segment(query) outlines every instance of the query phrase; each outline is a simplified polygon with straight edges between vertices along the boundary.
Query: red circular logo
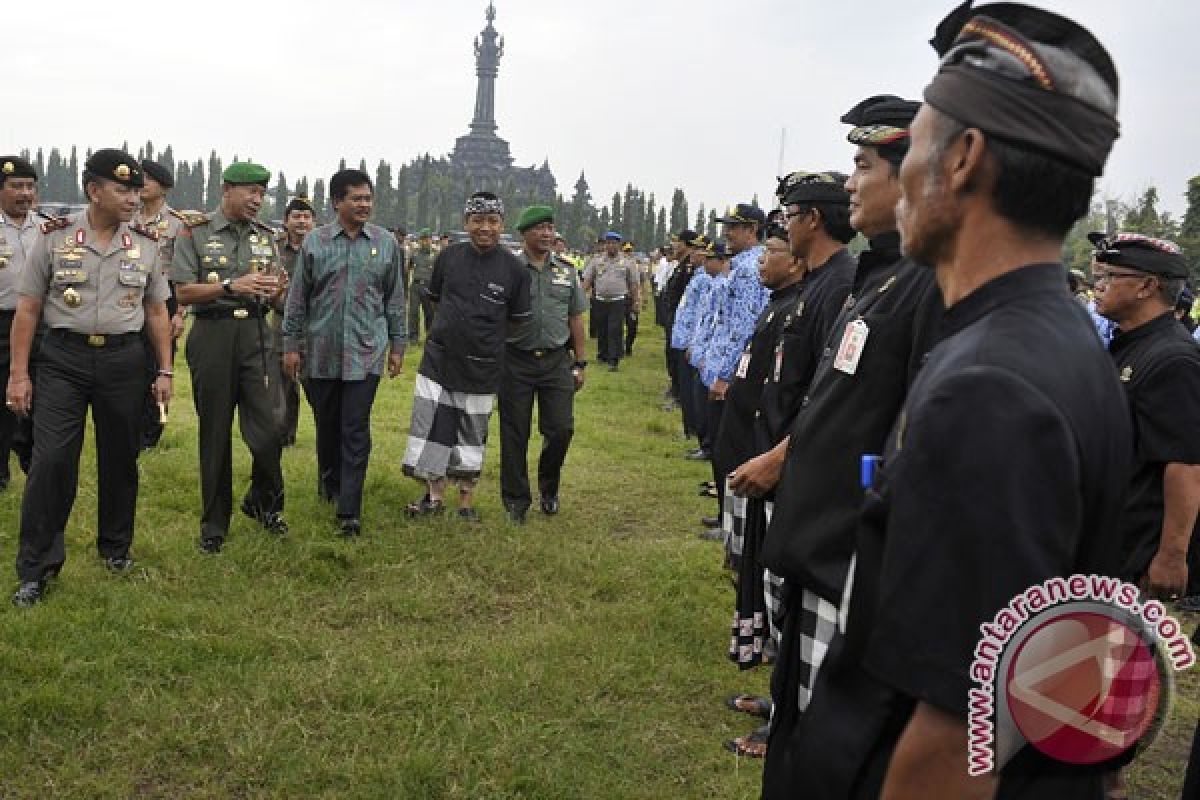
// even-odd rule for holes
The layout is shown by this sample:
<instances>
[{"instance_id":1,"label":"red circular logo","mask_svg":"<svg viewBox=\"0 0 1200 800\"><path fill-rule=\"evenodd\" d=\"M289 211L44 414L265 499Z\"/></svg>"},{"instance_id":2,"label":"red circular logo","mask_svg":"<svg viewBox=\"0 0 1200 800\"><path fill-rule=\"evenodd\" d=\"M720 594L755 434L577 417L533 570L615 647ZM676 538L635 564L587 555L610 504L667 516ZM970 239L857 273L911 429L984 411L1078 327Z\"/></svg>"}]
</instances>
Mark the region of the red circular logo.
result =
<instances>
[{"instance_id":1,"label":"red circular logo","mask_svg":"<svg viewBox=\"0 0 1200 800\"><path fill-rule=\"evenodd\" d=\"M1140 634L1122 622L1093 611L1078 611L1061 614L1036 627L1020 644L1010 662L1005 687L1013 720L1023 737L1044 754L1059 761L1076 764L1093 764L1116 757L1135 745L1154 721L1164 690L1154 653Z\"/></svg>"}]
</instances>

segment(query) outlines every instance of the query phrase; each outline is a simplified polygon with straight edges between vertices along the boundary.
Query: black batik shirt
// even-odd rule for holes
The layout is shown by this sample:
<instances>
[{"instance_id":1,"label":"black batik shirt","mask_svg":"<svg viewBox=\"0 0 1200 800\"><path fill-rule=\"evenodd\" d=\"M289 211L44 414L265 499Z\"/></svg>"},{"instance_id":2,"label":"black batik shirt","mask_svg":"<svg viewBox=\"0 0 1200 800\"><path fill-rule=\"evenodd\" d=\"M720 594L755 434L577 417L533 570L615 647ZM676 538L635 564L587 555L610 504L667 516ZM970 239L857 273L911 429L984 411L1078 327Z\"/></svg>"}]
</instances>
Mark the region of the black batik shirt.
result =
<instances>
[{"instance_id":1,"label":"black batik shirt","mask_svg":"<svg viewBox=\"0 0 1200 800\"><path fill-rule=\"evenodd\" d=\"M889 440L881 473L859 529L857 566L847 628L846 660L854 661L860 652L865 673L909 703L924 702L966 720L970 683L969 670L982 625L1019 593L1052 577L1083 573L1113 574L1120 546L1116 520L1124 498L1132 449L1128 410L1119 381L1085 311L1067 291L1061 264L1035 264L995 278L950 308L943 317L940 340L915 380ZM1003 772L997 797L1090 797L1098 785L1098 771L1052 763L1027 746ZM895 725L871 746L872 760L885 764L903 727ZM863 764L863 773L883 774Z\"/></svg>"},{"instance_id":2,"label":"black batik shirt","mask_svg":"<svg viewBox=\"0 0 1200 800\"><path fill-rule=\"evenodd\" d=\"M854 292L833 325L808 390L789 430L791 439L763 552L764 565L796 585L805 587L837 605L854 548L854 537L863 496L860 478L861 455L881 453L888 433L925 354L933 347L943 302L932 270L900 256L898 233L873 238L870 250L859 255ZM869 332L854 374L834 369L834 360L848 324L862 319Z\"/></svg>"},{"instance_id":3,"label":"black batik shirt","mask_svg":"<svg viewBox=\"0 0 1200 800\"><path fill-rule=\"evenodd\" d=\"M492 394L498 389L502 358L510 321L524 321L531 315L529 277L523 263L502 245L482 252L467 242L452 244L442 250L435 261L431 281L424 294L438 304L418 372L447 389L476 394Z\"/></svg>"},{"instance_id":4,"label":"black batik shirt","mask_svg":"<svg viewBox=\"0 0 1200 800\"><path fill-rule=\"evenodd\" d=\"M1166 464L1200 464L1200 348L1170 311L1126 333L1118 331L1109 348L1129 400L1134 432L1133 470L1127 502L1121 518L1122 561L1119 577L1135 583L1142 577L1157 551L1161 537L1163 517L1163 481Z\"/></svg>"},{"instance_id":5,"label":"black batik shirt","mask_svg":"<svg viewBox=\"0 0 1200 800\"><path fill-rule=\"evenodd\" d=\"M758 446L761 452L771 449L785 437L800 409L839 315L850 292L857 267L855 259L844 247L831 256L821 267L805 276L806 285L804 305L787 318L773 360L771 373L763 389L762 414L759 418L756 433Z\"/></svg>"}]
</instances>

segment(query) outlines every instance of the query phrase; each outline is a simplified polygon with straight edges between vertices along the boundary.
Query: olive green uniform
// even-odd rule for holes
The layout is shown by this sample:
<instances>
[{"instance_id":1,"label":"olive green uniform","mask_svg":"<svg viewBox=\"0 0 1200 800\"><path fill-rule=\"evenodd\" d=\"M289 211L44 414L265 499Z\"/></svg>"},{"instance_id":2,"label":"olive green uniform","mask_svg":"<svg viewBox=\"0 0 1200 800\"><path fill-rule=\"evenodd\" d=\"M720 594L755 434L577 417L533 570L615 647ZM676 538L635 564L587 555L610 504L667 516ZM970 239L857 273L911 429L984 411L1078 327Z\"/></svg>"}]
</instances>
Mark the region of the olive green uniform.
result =
<instances>
[{"instance_id":1,"label":"olive green uniform","mask_svg":"<svg viewBox=\"0 0 1200 800\"><path fill-rule=\"evenodd\" d=\"M435 310L434 303L424 294L432 279L434 262L438 254L438 249L431 247L427 249L418 246L409 252L410 278L408 290L408 308L407 313L409 342L414 344L419 342L421 329L421 313L424 312L424 329L427 335L432 326Z\"/></svg>"},{"instance_id":2,"label":"olive green uniform","mask_svg":"<svg viewBox=\"0 0 1200 800\"><path fill-rule=\"evenodd\" d=\"M175 240L183 226L182 215L164 204L155 215L147 215L141 210L135 213L132 224L154 232L158 238L158 264L168 282ZM142 420L141 449L149 449L156 446L164 430L156 402L151 394L147 393L144 402ZM143 338L147 356L148 379L152 384L156 367L153 346L144 332ZM168 312L173 316L177 308L173 290L167 301ZM175 345L172 341L172 357L174 357Z\"/></svg>"},{"instance_id":3,"label":"olive green uniform","mask_svg":"<svg viewBox=\"0 0 1200 800\"><path fill-rule=\"evenodd\" d=\"M201 541L224 541L232 512L232 456L231 433L234 408L238 410L242 438L252 453L251 484L242 502L242 511L260 521L283 510L284 487L281 469L281 415L276 388L281 380L280 363L271 353L270 335L264 325L265 303L228 295L209 303L192 305L194 320L185 348L199 423L199 448L202 498ZM190 218L175 246L170 278L177 284L220 283L254 271L275 272L279 267L279 254L270 228L261 222L232 222L219 210Z\"/></svg>"},{"instance_id":4,"label":"olive green uniform","mask_svg":"<svg viewBox=\"0 0 1200 800\"><path fill-rule=\"evenodd\" d=\"M538 405L538 427L543 439L537 474L539 493L543 499L558 497L562 467L573 435L573 406L575 387L572 369L575 360L567 345L570 339L569 318L583 313L588 304L575 267L563 257L551 255L540 270L523 258L529 271L531 317L508 338L498 399L501 440L501 490L505 508L522 515L532 503L527 461L534 398Z\"/></svg>"},{"instance_id":5,"label":"olive green uniform","mask_svg":"<svg viewBox=\"0 0 1200 800\"><path fill-rule=\"evenodd\" d=\"M299 384L286 375L281 374L281 379L276 385L278 396L275 402L282 407L281 424L281 437L283 447L295 445L298 423L300 401ZM276 307L270 317L272 357L281 365L284 352L282 328L283 314L282 307ZM298 247L291 247L285 234L277 240L281 267L289 275L293 274L293 268L300 251Z\"/></svg>"},{"instance_id":6,"label":"olive green uniform","mask_svg":"<svg viewBox=\"0 0 1200 800\"><path fill-rule=\"evenodd\" d=\"M33 456L22 504L17 570L20 581L41 581L57 573L65 559L64 531L76 493L87 410L91 407L96 440L98 517L97 546L102 558L126 558L132 539L138 487L137 458L143 395L149 391L140 332L145 319L144 306L164 303L170 291L157 261L158 246L154 232L121 224L109 244L100 246L84 212L69 220L47 224L47 233L36 245L21 277L20 294L41 302L41 321L48 330L36 354L33 399L35 407Z\"/></svg>"}]
</instances>

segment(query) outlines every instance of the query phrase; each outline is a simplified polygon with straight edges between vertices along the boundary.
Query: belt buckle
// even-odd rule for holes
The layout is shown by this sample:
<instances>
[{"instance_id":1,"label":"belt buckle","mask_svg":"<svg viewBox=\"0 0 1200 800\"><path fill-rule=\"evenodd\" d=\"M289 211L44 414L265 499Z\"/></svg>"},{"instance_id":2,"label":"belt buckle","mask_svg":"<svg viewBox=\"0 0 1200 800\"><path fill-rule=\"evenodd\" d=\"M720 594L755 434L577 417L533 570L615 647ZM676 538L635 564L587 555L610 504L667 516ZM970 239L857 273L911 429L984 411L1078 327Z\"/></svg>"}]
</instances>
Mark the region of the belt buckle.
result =
<instances>
[{"instance_id":1,"label":"belt buckle","mask_svg":"<svg viewBox=\"0 0 1200 800\"><path fill-rule=\"evenodd\" d=\"M106 343L106 338L104 335L96 334L92 334L87 336L87 344L92 347L104 347Z\"/></svg>"},{"instance_id":2,"label":"belt buckle","mask_svg":"<svg viewBox=\"0 0 1200 800\"><path fill-rule=\"evenodd\" d=\"M243 308L238 308L233 311L233 317L236 319L245 319L249 317L249 311Z\"/></svg>"},{"instance_id":3,"label":"belt buckle","mask_svg":"<svg viewBox=\"0 0 1200 800\"><path fill-rule=\"evenodd\" d=\"M546 351L541 349L537 349L533 351L534 358L540 358L545 357Z\"/></svg>"}]
</instances>

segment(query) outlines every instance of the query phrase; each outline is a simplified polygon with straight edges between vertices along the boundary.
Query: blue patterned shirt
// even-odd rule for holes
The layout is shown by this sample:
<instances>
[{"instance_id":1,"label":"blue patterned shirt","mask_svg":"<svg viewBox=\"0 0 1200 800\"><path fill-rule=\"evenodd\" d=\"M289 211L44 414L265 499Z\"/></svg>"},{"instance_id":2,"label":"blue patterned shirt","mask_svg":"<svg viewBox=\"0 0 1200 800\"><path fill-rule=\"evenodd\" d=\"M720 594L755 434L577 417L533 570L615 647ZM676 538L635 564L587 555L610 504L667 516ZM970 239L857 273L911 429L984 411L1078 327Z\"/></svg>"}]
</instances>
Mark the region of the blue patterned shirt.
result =
<instances>
[{"instance_id":1,"label":"blue patterned shirt","mask_svg":"<svg viewBox=\"0 0 1200 800\"><path fill-rule=\"evenodd\" d=\"M699 314L710 290L712 278L700 267L694 272L685 289L682 300L677 309L671 334L671 348L679 350L687 350L691 345Z\"/></svg>"},{"instance_id":2,"label":"blue patterned shirt","mask_svg":"<svg viewBox=\"0 0 1200 800\"><path fill-rule=\"evenodd\" d=\"M305 237L291 276L282 328L285 352L304 352L304 375L320 379L360 380L382 373L389 341L393 352L403 353L406 340L405 298L400 251L394 236L382 227L369 223L351 240L338 222L317 227Z\"/></svg>"},{"instance_id":3,"label":"blue patterned shirt","mask_svg":"<svg viewBox=\"0 0 1200 800\"><path fill-rule=\"evenodd\" d=\"M728 382L732 380L740 355L753 335L758 318L769 301L770 291L762 285L758 269L759 259L764 250L761 244L736 254L733 258L723 294L716 305L716 320L702 358L701 379L705 386L711 386L718 379Z\"/></svg>"},{"instance_id":4,"label":"blue patterned shirt","mask_svg":"<svg viewBox=\"0 0 1200 800\"><path fill-rule=\"evenodd\" d=\"M710 277L710 287L699 310L690 348L689 363L698 370L702 371L705 355L717 324L720 305L728 284L729 272Z\"/></svg>"}]
</instances>

